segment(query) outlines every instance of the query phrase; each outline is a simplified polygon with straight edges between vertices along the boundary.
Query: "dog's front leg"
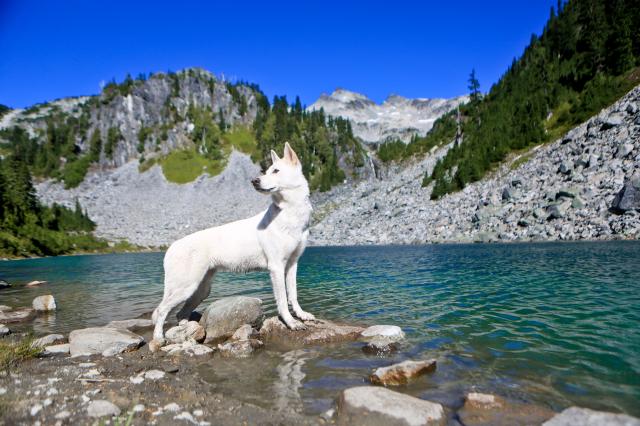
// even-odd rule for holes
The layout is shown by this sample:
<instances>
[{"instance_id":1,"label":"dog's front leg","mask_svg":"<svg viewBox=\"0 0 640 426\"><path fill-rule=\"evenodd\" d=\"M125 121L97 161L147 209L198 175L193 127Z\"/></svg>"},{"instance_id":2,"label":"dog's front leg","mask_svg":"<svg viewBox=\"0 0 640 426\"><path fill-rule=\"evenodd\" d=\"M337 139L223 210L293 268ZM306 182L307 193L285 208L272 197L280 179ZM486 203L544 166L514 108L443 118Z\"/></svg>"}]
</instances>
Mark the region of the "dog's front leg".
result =
<instances>
[{"instance_id":1,"label":"dog's front leg","mask_svg":"<svg viewBox=\"0 0 640 426\"><path fill-rule=\"evenodd\" d=\"M286 273L286 287L288 299L291 305L293 310L296 317L304 321L315 320L314 315L304 311L300 306L297 299L297 258L289 267Z\"/></svg>"},{"instance_id":2,"label":"dog's front leg","mask_svg":"<svg viewBox=\"0 0 640 426\"><path fill-rule=\"evenodd\" d=\"M278 312L280 317L291 330L300 330L306 328L303 323L294 319L289 311L287 301L287 296L285 286L285 278L284 265L279 264L277 265L270 265L269 270Z\"/></svg>"}]
</instances>

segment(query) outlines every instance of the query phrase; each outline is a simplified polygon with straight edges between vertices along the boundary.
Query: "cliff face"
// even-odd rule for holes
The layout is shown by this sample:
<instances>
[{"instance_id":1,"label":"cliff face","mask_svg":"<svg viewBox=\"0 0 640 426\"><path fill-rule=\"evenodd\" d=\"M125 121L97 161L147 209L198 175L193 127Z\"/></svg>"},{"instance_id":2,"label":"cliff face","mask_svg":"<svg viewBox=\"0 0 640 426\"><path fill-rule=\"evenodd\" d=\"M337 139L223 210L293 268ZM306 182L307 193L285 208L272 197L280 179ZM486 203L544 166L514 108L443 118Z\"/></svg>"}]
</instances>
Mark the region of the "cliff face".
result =
<instances>
[{"instance_id":1,"label":"cliff face","mask_svg":"<svg viewBox=\"0 0 640 426\"><path fill-rule=\"evenodd\" d=\"M355 186L336 188L332 194L317 195L315 204L316 216L311 233L312 243L321 245L384 244L402 244L438 242L508 241L640 238L640 97L640 85L601 113L567 133L564 137L550 144L538 146L528 152L512 158L485 179L469 185L463 190L434 201L430 200L431 186L422 189L421 182L426 171L431 171L437 158L445 154L447 146L419 161L407 166L392 168L384 180L363 182Z\"/></svg>"},{"instance_id":2,"label":"cliff face","mask_svg":"<svg viewBox=\"0 0 640 426\"><path fill-rule=\"evenodd\" d=\"M328 115L339 116L350 120L355 135L359 137L365 144L375 144L391 139L400 139L408 143L414 135L424 136L432 127L436 119L455 108L460 104L468 101L468 95L450 99L410 99L395 95L391 95L381 104L377 104L365 96L360 94L342 89L338 89L330 95L324 94L307 109L314 110L323 109Z\"/></svg>"}]
</instances>

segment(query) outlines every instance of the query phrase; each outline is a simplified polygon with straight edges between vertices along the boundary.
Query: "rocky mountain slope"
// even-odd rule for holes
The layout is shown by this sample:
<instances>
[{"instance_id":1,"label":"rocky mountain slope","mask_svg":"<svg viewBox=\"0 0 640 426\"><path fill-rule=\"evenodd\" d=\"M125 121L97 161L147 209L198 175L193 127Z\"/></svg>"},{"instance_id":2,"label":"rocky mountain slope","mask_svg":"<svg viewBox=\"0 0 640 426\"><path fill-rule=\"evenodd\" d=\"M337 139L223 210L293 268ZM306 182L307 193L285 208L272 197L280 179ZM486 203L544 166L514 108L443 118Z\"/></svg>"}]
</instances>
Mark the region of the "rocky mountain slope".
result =
<instances>
[{"instance_id":1,"label":"rocky mountain slope","mask_svg":"<svg viewBox=\"0 0 640 426\"><path fill-rule=\"evenodd\" d=\"M389 169L384 180L370 180L351 187L341 187L316 197L314 225L311 232L312 243L320 245L382 244L403 244L437 242L504 241L640 238L640 85L617 102L555 142L540 146L513 158L483 180L469 185L462 191L448 195L437 201L430 200L431 186L421 187L422 176L434 166L436 159L446 154L447 146L408 167L393 166Z\"/></svg>"},{"instance_id":2,"label":"rocky mountain slope","mask_svg":"<svg viewBox=\"0 0 640 426\"><path fill-rule=\"evenodd\" d=\"M436 119L455 108L460 104L468 101L468 95L450 99L428 99L424 98L410 99L395 95L391 95L381 104L377 104L364 95L342 89L337 89L330 95L322 94L317 101L308 107L309 111L323 109L330 116L339 116L350 120L355 135L367 144L375 144L391 139L400 139L408 143L414 135L424 136L431 128Z\"/></svg>"}]
</instances>

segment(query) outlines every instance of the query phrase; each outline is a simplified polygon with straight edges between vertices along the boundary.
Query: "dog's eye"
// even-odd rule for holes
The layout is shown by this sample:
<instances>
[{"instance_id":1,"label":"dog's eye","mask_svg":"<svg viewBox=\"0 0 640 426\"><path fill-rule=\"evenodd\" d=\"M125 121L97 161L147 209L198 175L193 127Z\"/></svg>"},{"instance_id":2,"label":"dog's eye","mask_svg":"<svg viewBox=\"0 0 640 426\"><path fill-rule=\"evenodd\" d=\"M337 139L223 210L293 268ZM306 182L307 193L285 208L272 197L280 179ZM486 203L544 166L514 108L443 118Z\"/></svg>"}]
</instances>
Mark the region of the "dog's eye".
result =
<instances>
[{"instance_id":1,"label":"dog's eye","mask_svg":"<svg viewBox=\"0 0 640 426\"><path fill-rule=\"evenodd\" d=\"M275 169L271 172L274 174L278 173L279 171L279 169Z\"/></svg>"}]
</instances>

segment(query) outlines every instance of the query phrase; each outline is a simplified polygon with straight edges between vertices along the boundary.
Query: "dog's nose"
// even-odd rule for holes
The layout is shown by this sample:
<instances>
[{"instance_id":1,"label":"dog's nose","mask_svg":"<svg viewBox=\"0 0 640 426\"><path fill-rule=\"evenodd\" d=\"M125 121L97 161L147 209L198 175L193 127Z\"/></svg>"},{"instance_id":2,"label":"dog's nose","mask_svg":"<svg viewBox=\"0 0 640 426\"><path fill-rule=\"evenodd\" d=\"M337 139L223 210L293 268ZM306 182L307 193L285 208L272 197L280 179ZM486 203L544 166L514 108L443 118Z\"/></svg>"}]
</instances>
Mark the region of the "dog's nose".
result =
<instances>
[{"instance_id":1,"label":"dog's nose","mask_svg":"<svg viewBox=\"0 0 640 426\"><path fill-rule=\"evenodd\" d=\"M251 182L254 186L258 185L260 183L260 179L261 178L257 177L253 179L252 178Z\"/></svg>"}]
</instances>

